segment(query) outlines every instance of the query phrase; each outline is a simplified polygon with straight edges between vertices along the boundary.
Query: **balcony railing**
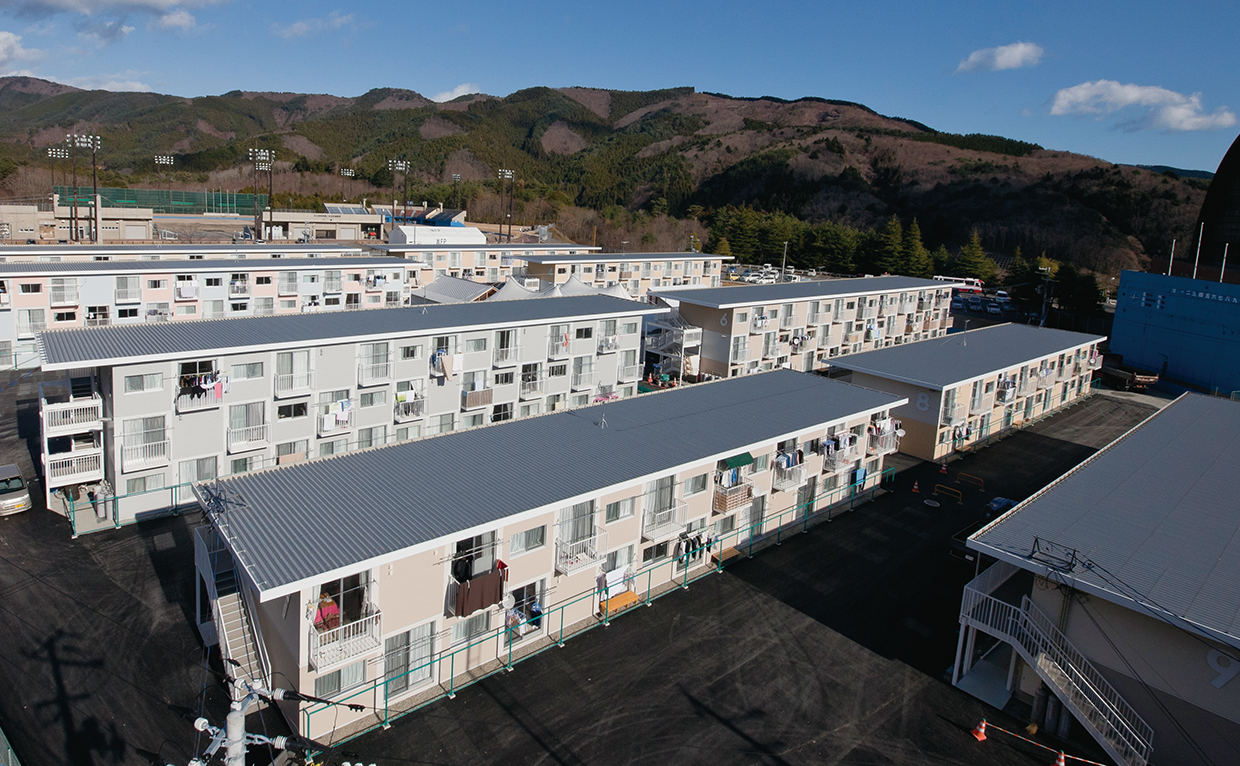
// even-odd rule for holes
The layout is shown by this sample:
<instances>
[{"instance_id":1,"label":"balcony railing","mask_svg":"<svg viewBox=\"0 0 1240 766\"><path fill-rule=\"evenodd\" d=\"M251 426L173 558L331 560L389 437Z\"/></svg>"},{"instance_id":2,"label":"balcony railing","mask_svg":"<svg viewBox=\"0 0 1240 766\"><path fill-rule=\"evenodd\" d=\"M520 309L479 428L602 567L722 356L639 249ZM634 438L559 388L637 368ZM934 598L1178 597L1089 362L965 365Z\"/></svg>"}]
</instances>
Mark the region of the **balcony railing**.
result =
<instances>
[{"instance_id":1,"label":"balcony railing","mask_svg":"<svg viewBox=\"0 0 1240 766\"><path fill-rule=\"evenodd\" d=\"M676 536L684 528L687 506L681 499L672 498L670 507L658 509L648 508L644 511L642 536L645 540L658 542ZM646 502L650 502L649 496Z\"/></svg>"},{"instance_id":2,"label":"balcony railing","mask_svg":"<svg viewBox=\"0 0 1240 766\"><path fill-rule=\"evenodd\" d=\"M601 527L596 527L589 537L573 542L557 538L556 543L556 570L564 574L569 574L600 563L606 558L607 546L607 531Z\"/></svg>"},{"instance_id":3,"label":"balcony railing","mask_svg":"<svg viewBox=\"0 0 1240 766\"><path fill-rule=\"evenodd\" d=\"M544 381L540 378L529 380L522 379L520 383L519 396L524 399L539 397L543 392Z\"/></svg>"},{"instance_id":4,"label":"balcony railing","mask_svg":"<svg viewBox=\"0 0 1240 766\"><path fill-rule=\"evenodd\" d=\"M318 413L316 426L319 437L352 429L354 420L354 411L352 407L334 412L330 410L331 405L324 405Z\"/></svg>"},{"instance_id":5,"label":"balcony railing","mask_svg":"<svg viewBox=\"0 0 1240 766\"><path fill-rule=\"evenodd\" d=\"M49 484L62 485L76 483L84 483L103 478L103 456L101 448L92 450L50 455L46 459L46 476Z\"/></svg>"},{"instance_id":6,"label":"balcony railing","mask_svg":"<svg viewBox=\"0 0 1240 766\"><path fill-rule=\"evenodd\" d=\"M807 314L807 326L826 324L832 321L832 314L828 312L816 312Z\"/></svg>"},{"instance_id":7,"label":"balcony railing","mask_svg":"<svg viewBox=\"0 0 1240 766\"><path fill-rule=\"evenodd\" d=\"M805 482L805 465L798 465L787 468L775 467L772 482L772 486L775 491L787 491L798 487Z\"/></svg>"},{"instance_id":8,"label":"balcony railing","mask_svg":"<svg viewBox=\"0 0 1240 766\"><path fill-rule=\"evenodd\" d=\"M1028 378L1017 385L1017 396L1027 396L1033 393L1036 389L1034 378Z\"/></svg>"},{"instance_id":9,"label":"balcony railing","mask_svg":"<svg viewBox=\"0 0 1240 766\"><path fill-rule=\"evenodd\" d=\"M377 362L361 362L358 366L358 381L360 386L370 386L390 382L392 375L392 363L390 359Z\"/></svg>"},{"instance_id":10,"label":"balcony railing","mask_svg":"<svg viewBox=\"0 0 1240 766\"><path fill-rule=\"evenodd\" d=\"M943 417L943 422L945 426L953 427L963 425L967 422L967 410L965 405L959 404L954 407L950 410L944 412Z\"/></svg>"},{"instance_id":11,"label":"balcony railing","mask_svg":"<svg viewBox=\"0 0 1240 766\"><path fill-rule=\"evenodd\" d=\"M551 340L548 345L548 358L553 359L566 358L571 355L571 342L565 339L561 338Z\"/></svg>"},{"instance_id":12,"label":"balcony railing","mask_svg":"<svg viewBox=\"0 0 1240 766\"><path fill-rule=\"evenodd\" d=\"M179 414L217 408L222 405L223 395L217 396L215 387L209 387L205 389L200 389L192 393L178 394L176 401L176 409Z\"/></svg>"},{"instance_id":13,"label":"balcony railing","mask_svg":"<svg viewBox=\"0 0 1240 766\"><path fill-rule=\"evenodd\" d=\"M45 403L43 407L43 422L46 435L66 434L84 430L98 429L102 427L102 401L98 394L92 394L89 398L72 400L68 402L54 403Z\"/></svg>"},{"instance_id":14,"label":"balcony railing","mask_svg":"<svg viewBox=\"0 0 1240 766\"><path fill-rule=\"evenodd\" d=\"M868 453L871 455L879 456L893 453L897 451L899 446L899 438L893 430L892 432L871 435Z\"/></svg>"},{"instance_id":15,"label":"balcony railing","mask_svg":"<svg viewBox=\"0 0 1240 766\"><path fill-rule=\"evenodd\" d=\"M38 322L19 322L17 328L17 333L19 337L28 336L32 336L38 333L46 331L47 327L46 321Z\"/></svg>"},{"instance_id":16,"label":"balcony railing","mask_svg":"<svg viewBox=\"0 0 1240 766\"><path fill-rule=\"evenodd\" d=\"M329 279L324 281L323 292L326 293L339 293L343 291L343 281L338 279L334 280Z\"/></svg>"},{"instance_id":17,"label":"balcony railing","mask_svg":"<svg viewBox=\"0 0 1240 766\"><path fill-rule=\"evenodd\" d=\"M597 350L599 354L615 353L620 347L620 341L619 336L615 335L601 337L598 339Z\"/></svg>"},{"instance_id":18,"label":"balcony railing","mask_svg":"<svg viewBox=\"0 0 1240 766\"><path fill-rule=\"evenodd\" d=\"M276 398L303 395L313 390L315 383L315 371L311 370L306 372L283 374L276 374L275 379L275 394Z\"/></svg>"},{"instance_id":19,"label":"balcony railing","mask_svg":"<svg viewBox=\"0 0 1240 766\"><path fill-rule=\"evenodd\" d=\"M394 419L397 424L419 419L425 416L426 406L426 400L423 398L412 398L404 401L397 401L394 406Z\"/></svg>"},{"instance_id":20,"label":"balcony railing","mask_svg":"<svg viewBox=\"0 0 1240 766\"><path fill-rule=\"evenodd\" d=\"M122 471L127 472L169 465L169 450L170 440L160 441L122 446Z\"/></svg>"},{"instance_id":21,"label":"balcony railing","mask_svg":"<svg viewBox=\"0 0 1240 766\"><path fill-rule=\"evenodd\" d=\"M115 302L121 303L141 302L142 292L141 288L117 288L115 291Z\"/></svg>"},{"instance_id":22,"label":"balcony railing","mask_svg":"<svg viewBox=\"0 0 1240 766\"><path fill-rule=\"evenodd\" d=\"M520 346L510 346L508 347L495 347L493 357L493 364L498 367L515 365L518 362L521 356Z\"/></svg>"},{"instance_id":23,"label":"balcony railing","mask_svg":"<svg viewBox=\"0 0 1240 766\"><path fill-rule=\"evenodd\" d=\"M988 411L992 409L993 405L987 403L985 396L975 401L970 401L969 410L970 414L980 414Z\"/></svg>"},{"instance_id":24,"label":"balcony railing","mask_svg":"<svg viewBox=\"0 0 1240 766\"><path fill-rule=\"evenodd\" d=\"M231 428L227 429L226 440L227 452L232 453L262 448L269 444L269 424L264 423L235 429Z\"/></svg>"},{"instance_id":25,"label":"balcony railing","mask_svg":"<svg viewBox=\"0 0 1240 766\"><path fill-rule=\"evenodd\" d=\"M177 280L174 285L174 300L192 300L198 298L198 286L196 280Z\"/></svg>"},{"instance_id":26,"label":"balcony railing","mask_svg":"<svg viewBox=\"0 0 1240 766\"><path fill-rule=\"evenodd\" d=\"M716 484L712 507L714 513L727 514L752 503L754 494L752 482L745 480L730 487L724 487Z\"/></svg>"},{"instance_id":27,"label":"balcony railing","mask_svg":"<svg viewBox=\"0 0 1240 766\"><path fill-rule=\"evenodd\" d=\"M1058 381L1058 374L1049 371L1047 374L1038 376L1036 379L1036 387L1039 389L1049 389Z\"/></svg>"},{"instance_id":28,"label":"balcony railing","mask_svg":"<svg viewBox=\"0 0 1240 766\"><path fill-rule=\"evenodd\" d=\"M618 371L618 380L625 381L632 381L637 379L641 375L642 366L637 364L621 366Z\"/></svg>"},{"instance_id":29,"label":"balcony railing","mask_svg":"<svg viewBox=\"0 0 1240 766\"><path fill-rule=\"evenodd\" d=\"M860 451L857 445L844 448L838 448L833 451L824 454L824 467L826 471L831 473L850 468L856 460L860 457L859 453Z\"/></svg>"},{"instance_id":30,"label":"balcony railing","mask_svg":"<svg viewBox=\"0 0 1240 766\"><path fill-rule=\"evenodd\" d=\"M74 288L52 288L50 292L50 304L53 306L66 306L77 305L79 302L79 294L78 290L75 286Z\"/></svg>"},{"instance_id":31,"label":"balcony railing","mask_svg":"<svg viewBox=\"0 0 1240 766\"><path fill-rule=\"evenodd\" d=\"M789 329L797 325L795 315L791 314L787 315L781 315L779 325L781 329Z\"/></svg>"},{"instance_id":32,"label":"balcony railing","mask_svg":"<svg viewBox=\"0 0 1240 766\"><path fill-rule=\"evenodd\" d=\"M320 631L312 625L309 630L309 659L315 670L319 671L339 664L372 651L380 647L382 631L381 620L381 609L372 605L366 605L362 619L334 628Z\"/></svg>"},{"instance_id":33,"label":"balcony railing","mask_svg":"<svg viewBox=\"0 0 1240 766\"><path fill-rule=\"evenodd\" d=\"M571 387L574 389L579 389L592 388L595 381L595 372L591 370L589 371L575 372L572 374Z\"/></svg>"},{"instance_id":34,"label":"balcony railing","mask_svg":"<svg viewBox=\"0 0 1240 766\"><path fill-rule=\"evenodd\" d=\"M278 294L284 296L298 294L299 290L298 283L294 281L279 280L278 285Z\"/></svg>"},{"instance_id":35,"label":"balcony railing","mask_svg":"<svg viewBox=\"0 0 1240 766\"><path fill-rule=\"evenodd\" d=\"M248 281L239 280L237 281L230 281L228 292L230 298L241 297L246 297L250 295L251 287Z\"/></svg>"},{"instance_id":36,"label":"balcony railing","mask_svg":"<svg viewBox=\"0 0 1240 766\"><path fill-rule=\"evenodd\" d=\"M1085 363L1086 369L1093 370L1101 369L1103 360L1100 355L1088 359Z\"/></svg>"},{"instance_id":37,"label":"balcony railing","mask_svg":"<svg viewBox=\"0 0 1240 766\"><path fill-rule=\"evenodd\" d=\"M750 319L750 333L759 333L765 331L769 325L773 325L774 323L770 321L769 317L762 315L756 315Z\"/></svg>"},{"instance_id":38,"label":"balcony railing","mask_svg":"<svg viewBox=\"0 0 1240 766\"><path fill-rule=\"evenodd\" d=\"M762 350L762 358L767 359L772 358L779 355L779 347L777 342L772 341L770 342L764 342Z\"/></svg>"},{"instance_id":39,"label":"balcony railing","mask_svg":"<svg viewBox=\"0 0 1240 766\"><path fill-rule=\"evenodd\" d=\"M488 388L462 392L462 409L468 410L489 406L493 403L494 389Z\"/></svg>"},{"instance_id":40,"label":"balcony railing","mask_svg":"<svg viewBox=\"0 0 1240 766\"><path fill-rule=\"evenodd\" d=\"M1017 390L1014 386L1012 387L1000 388L996 390L996 401L999 403L1009 403L1015 400L1017 394Z\"/></svg>"}]
</instances>

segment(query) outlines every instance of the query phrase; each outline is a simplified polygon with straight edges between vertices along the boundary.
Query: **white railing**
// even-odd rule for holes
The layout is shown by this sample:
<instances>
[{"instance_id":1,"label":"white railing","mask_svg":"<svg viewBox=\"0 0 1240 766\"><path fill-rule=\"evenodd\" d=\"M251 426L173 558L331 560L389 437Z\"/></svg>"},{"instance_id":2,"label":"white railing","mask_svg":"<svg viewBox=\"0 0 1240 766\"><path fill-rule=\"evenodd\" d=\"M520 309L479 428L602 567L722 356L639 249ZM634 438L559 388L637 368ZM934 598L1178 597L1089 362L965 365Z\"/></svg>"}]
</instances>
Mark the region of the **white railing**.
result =
<instances>
[{"instance_id":1,"label":"white railing","mask_svg":"<svg viewBox=\"0 0 1240 766\"><path fill-rule=\"evenodd\" d=\"M854 445L846 448L838 448L832 452L824 454L824 466L830 473L848 468L860 457L858 445Z\"/></svg>"},{"instance_id":2,"label":"white railing","mask_svg":"<svg viewBox=\"0 0 1240 766\"><path fill-rule=\"evenodd\" d=\"M1011 403L1016 397L1016 389L1013 385L1012 387L997 388L996 393L996 401L1000 403Z\"/></svg>"},{"instance_id":3,"label":"white railing","mask_svg":"<svg viewBox=\"0 0 1240 766\"><path fill-rule=\"evenodd\" d=\"M95 479L101 479L103 470L103 456L101 448L92 450L55 455L49 455L46 459L46 475L48 482L57 484L66 483L86 482Z\"/></svg>"},{"instance_id":4,"label":"white railing","mask_svg":"<svg viewBox=\"0 0 1240 766\"><path fill-rule=\"evenodd\" d=\"M316 426L319 437L352 428L354 411L352 407L348 409L333 413L328 411L330 405L322 405L317 415L317 422Z\"/></svg>"},{"instance_id":5,"label":"white railing","mask_svg":"<svg viewBox=\"0 0 1240 766\"><path fill-rule=\"evenodd\" d=\"M230 281L228 292L229 297L245 297L250 295L250 282L243 280L238 281Z\"/></svg>"},{"instance_id":6,"label":"white railing","mask_svg":"<svg viewBox=\"0 0 1240 766\"><path fill-rule=\"evenodd\" d=\"M509 366L515 364L521 357L520 346L511 346L509 347L497 347L494 349L493 364L496 366Z\"/></svg>"},{"instance_id":7,"label":"white railing","mask_svg":"<svg viewBox=\"0 0 1240 766\"><path fill-rule=\"evenodd\" d=\"M32 336L38 333L46 331L47 327L46 320L39 322L19 322L17 328L17 333L19 337L26 336Z\"/></svg>"},{"instance_id":8,"label":"white railing","mask_svg":"<svg viewBox=\"0 0 1240 766\"><path fill-rule=\"evenodd\" d=\"M59 403L45 403L43 409L43 419L45 430L48 435L79 430L83 427L102 427L102 401L98 394L92 394L91 398Z\"/></svg>"},{"instance_id":9,"label":"white railing","mask_svg":"<svg viewBox=\"0 0 1240 766\"><path fill-rule=\"evenodd\" d=\"M541 378L534 380L524 380L520 381L519 396L523 399L542 395L544 382Z\"/></svg>"},{"instance_id":10,"label":"white railing","mask_svg":"<svg viewBox=\"0 0 1240 766\"><path fill-rule=\"evenodd\" d=\"M832 318L832 316L829 312L815 312L807 314L807 325L815 325L826 324L830 322Z\"/></svg>"},{"instance_id":11,"label":"white railing","mask_svg":"<svg viewBox=\"0 0 1240 766\"><path fill-rule=\"evenodd\" d=\"M381 610L368 604L365 616L358 620L332 629L321 631L311 626L309 630L309 659L315 670L320 671L379 648L381 644Z\"/></svg>"},{"instance_id":12,"label":"white railing","mask_svg":"<svg viewBox=\"0 0 1240 766\"><path fill-rule=\"evenodd\" d=\"M564 358L571 355L571 342L563 339L552 339L548 345L548 358Z\"/></svg>"},{"instance_id":13,"label":"white railing","mask_svg":"<svg viewBox=\"0 0 1240 766\"><path fill-rule=\"evenodd\" d=\"M191 300L196 298L198 294L197 289L197 282L194 280L177 280L174 285L174 300Z\"/></svg>"},{"instance_id":14,"label":"white railing","mask_svg":"<svg viewBox=\"0 0 1240 766\"><path fill-rule=\"evenodd\" d=\"M774 357L779 354L779 347L777 341L771 341L769 342L764 342L762 350L762 357L765 359Z\"/></svg>"},{"instance_id":15,"label":"white railing","mask_svg":"<svg viewBox=\"0 0 1240 766\"><path fill-rule=\"evenodd\" d=\"M227 449L229 453L264 447L269 443L269 424L264 423L235 429L231 428L227 429L226 439Z\"/></svg>"},{"instance_id":16,"label":"white railing","mask_svg":"<svg viewBox=\"0 0 1240 766\"><path fill-rule=\"evenodd\" d=\"M299 288L297 281L291 280L279 279L278 284L277 291L279 295L285 296L298 294Z\"/></svg>"},{"instance_id":17,"label":"white railing","mask_svg":"<svg viewBox=\"0 0 1240 766\"><path fill-rule=\"evenodd\" d=\"M715 486L712 508L714 513L730 513L753 502L753 483L748 480L744 480L730 487Z\"/></svg>"},{"instance_id":18,"label":"white railing","mask_svg":"<svg viewBox=\"0 0 1240 766\"><path fill-rule=\"evenodd\" d=\"M589 388L593 387L595 380L595 372L591 369L590 371L576 372L572 373L571 388L576 389Z\"/></svg>"},{"instance_id":19,"label":"white railing","mask_svg":"<svg viewBox=\"0 0 1240 766\"><path fill-rule=\"evenodd\" d=\"M215 387L210 387L191 394L181 394L176 397L176 409L178 413L184 413L209 409L218 408L223 400L223 395L217 396Z\"/></svg>"},{"instance_id":20,"label":"white railing","mask_svg":"<svg viewBox=\"0 0 1240 766\"><path fill-rule=\"evenodd\" d=\"M993 409L993 405L987 404L984 396L979 399L979 400L970 402L969 410L971 414L979 414Z\"/></svg>"},{"instance_id":21,"label":"white railing","mask_svg":"<svg viewBox=\"0 0 1240 766\"><path fill-rule=\"evenodd\" d=\"M79 293L77 287L69 288L57 288L53 287L50 291L50 305L55 306L77 305L79 302Z\"/></svg>"},{"instance_id":22,"label":"white railing","mask_svg":"<svg viewBox=\"0 0 1240 766\"><path fill-rule=\"evenodd\" d=\"M642 536L649 541L660 541L675 536L684 528L687 506L684 501L673 497L670 507L659 509L648 507L644 509ZM646 504L652 503L652 498L647 494Z\"/></svg>"},{"instance_id":23,"label":"white railing","mask_svg":"<svg viewBox=\"0 0 1240 766\"><path fill-rule=\"evenodd\" d=\"M169 463L169 449L170 441L166 439L161 441L122 446L122 471L127 472L149 468L165 466Z\"/></svg>"},{"instance_id":24,"label":"white railing","mask_svg":"<svg viewBox=\"0 0 1240 766\"><path fill-rule=\"evenodd\" d=\"M963 425L967 422L967 416L966 407L962 404L958 404L948 412L944 413L943 420L944 425L952 427Z\"/></svg>"},{"instance_id":25,"label":"white railing","mask_svg":"<svg viewBox=\"0 0 1240 766\"><path fill-rule=\"evenodd\" d=\"M755 333L762 332L767 328L769 319L766 315L759 315L751 318L750 323L750 332Z\"/></svg>"},{"instance_id":26,"label":"white railing","mask_svg":"<svg viewBox=\"0 0 1240 766\"><path fill-rule=\"evenodd\" d=\"M772 482L772 486L775 491L786 491L797 488L804 483L805 477L805 465L799 465L786 468L775 467Z\"/></svg>"},{"instance_id":27,"label":"white railing","mask_svg":"<svg viewBox=\"0 0 1240 766\"><path fill-rule=\"evenodd\" d=\"M462 408L468 410L492 405L493 400L494 389L487 388L469 391L462 391Z\"/></svg>"},{"instance_id":28,"label":"white railing","mask_svg":"<svg viewBox=\"0 0 1240 766\"><path fill-rule=\"evenodd\" d=\"M142 292L141 288L117 288L115 291L115 302L120 303L137 302L141 301Z\"/></svg>"},{"instance_id":29,"label":"white railing","mask_svg":"<svg viewBox=\"0 0 1240 766\"><path fill-rule=\"evenodd\" d=\"M392 364L390 358L384 361L371 363L359 363L358 368L358 377L359 385L366 386L389 382L392 376Z\"/></svg>"},{"instance_id":30,"label":"white railing","mask_svg":"<svg viewBox=\"0 0 1240 766\"><path fill-rule=\"evenodd\" d=\"M637 364L621 366L618 371L618 380L625 381L629 381L636 380L640 375L642 366Z\"/></svg>"},{"instance_id":31,"label":"white railing","mask_svg":"<svg viewBox=\"0 0 1240 766\"><path fill-rule=\"evenodd\" d=\"M616 335L612 335L599 338L597 348L599 354L613 353L620 349L620 338Z\"/></svg>"},{"instance_id":32,"label":"white railing","mask_svg":"<svg viewBox=\"0 0 1240 766\"><path fill-rule=\"evenodd\" d=\"M1052 387L1058 381L1058 374L1049 371L1044 375L1040 375L1036 377L1036 387L1039 389L1047 389Z\"/></svg>"},{"instance_id":33,"label":"white railing","mask_svg":"<svg viewBox=\"0 0 1240 766\"><path fill-rule=\"evenodd\" d=\"M571 574L582 569L600 563L606 557L607 545L607 531L601 527L596 527L592 535L584 539L572 542L557 537L556 544L556 570L564 574Z\"/></svg>"},{"instance_id":34,"label":"white railing","mask_svg":"<svg viewBox=\"0 0 1240 766\"><path fill-rule=\"evenodd\" d=\"M963 592L960 623L974 627L1010 643L1071 710L1076 717L1117 762L1131 766L1143 766L1147 763L1152 745L1153 730L1119 694L1092 664L1062 634L1050 619L1036 607L1026 594L1019 606L1002 601L979 590L971 583Z\"/></svg>"},{"instance_id":35,"label":"white railing","mask_svg":"<svg viewBox=\"0 0 1240 766\"><path fill-rule=\"evenodd\" d=\"M303 394L313 389L315 385L315 371L311 370L306 372L285 374L276 374L275 379L275 397Z\"/></svg>"},{"instance_id":36,"label":"white railing","mask_svg":"<svg viewBox=\"0 0 1240 766\"><path fill-rule=\"evenodd\" d=\"M1085 364L1087 369L1092 370L1096 370L1101 369L1103 360L1101 356L1099 356L1088 359Z\"/></svg>"},{"instance_id":37,"label":"white railing","mask_svg":"<svg viewBox=\"0 0 1240 766\"><path fill-rule=\"evenodd\" d=\"M1027 396L1033 393L1036 388L1035 383L1033 378L1028 378L1023 382L1018 384L1017 389L1017 396Z\"/></svg>"},{"instance_id":38,"label":"white railing","mask_svg":"<svg viewBox=\"0 0 1240 766\"><path fill-rule=\"evenodd\" d=\"M790 314L788 315L781 315L779 325L781 329L789 329L795 326L795 315Z\"/></svg>"},{"instance_id":39,"label":"white railing","mask_svg":"<svg viewBox=\"0 0 1240 766\"><path fill-rule=\"evenodd\" d=\"M335 280L324 280L323 292L328 293L338 293L343 291L343 285L342 280L337 279Z\"/></svg>"},{"instance_id":40,"label":"white railing","mask_svg":"<svg viewBox=\"0 0 1240 766\"><path fill-rule=\"evenodd\" d=\"M422 398L404 400L402 401L397 401L394 406L394 418L395 422L400 423L418 419L425 415L426 404L426 400Z\"/></svg>"},{"instance_id":41,"label":"white railing","mask_svg":"<svg viewBox=\"0 0 1240 766\"><path fill-rule=\"evenodd\" d=\"M892 432L871 435L870 440L869 454L874 455L884 455L893 453L898 450L899 442L899 438L893 430Z\"/></svg>"}]
</instances>

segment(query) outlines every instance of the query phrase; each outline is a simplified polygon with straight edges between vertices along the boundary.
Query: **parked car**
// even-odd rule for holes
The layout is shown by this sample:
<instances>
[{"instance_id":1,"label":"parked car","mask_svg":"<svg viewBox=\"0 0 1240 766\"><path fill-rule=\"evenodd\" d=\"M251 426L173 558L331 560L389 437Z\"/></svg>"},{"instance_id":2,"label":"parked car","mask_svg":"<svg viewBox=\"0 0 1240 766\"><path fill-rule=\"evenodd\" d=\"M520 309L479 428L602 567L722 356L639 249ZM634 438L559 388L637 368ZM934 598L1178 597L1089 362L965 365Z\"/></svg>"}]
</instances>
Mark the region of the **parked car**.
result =
<instances>
[{"instance_id":1,"label":"parked car","mask_svg":"<svg viewBox=\"0 0 1240 766\"><path fill-rule=\"evenodd\" d=\"M995 298L1000 301L1010 301L1010 296L1006 291L1002 290L998 290L995 295Z\"/></svg>"},{"instance_id":2,"label":"parked car","mask_svg":"<svg viewBox=\"0 0 1240 766\"><path fill-rule=\"evenodd\" d=\"M805 275L811 277L816 277L817 273L815 269L810 269L806 270Z\"/></svg>"},{"instance_id":3,"label":"parked car","mask_svg":"<svg viewBox=\"0 0 1240 766\"><path fill-rule=\"evenodd\" d=\"M29 488L23 478L17 464L0 466L0 515L7 515L29 510L32 506Z\"/></svg>"},{"instance_id":4,"label":"parked car","mask_svg":"<svg viewBox=\"0 0 1240 766\"><path fill-rule=\"evenodd\" d=\"M1002 315L1002 310L1000 306L997 302L991 301L986 306L986 311L988 315Z\"/></svg>"},{"instance_id":5,"label":"parked car","mask_svg":"<svg viewBox=\"0 0 1240 766\"><path fill-rule=\"evenodd\" d=\"M963 311L965 307L964 301L961 298L957 297L951 300L950 306L951 310L959 311Z\"/></svg>"},{"instance_id":6,"label":"parked car","mask_svg":"<svg viewBox=\"0 0 1240 766\"><path fill-rule=\"evenodd\" d=\"M757 284L776 284L777 280L775 276L769 274L765 274L758 278L756 281Z\"/></svg>"},{"instance_id":7,"label":"parked car","mask_svg":"<svg viewBox=\"0 0 1240 766\"><path fill-rule=\"evenodd\" d=\"M979 312L983 311L983 306L980 298L974 297L970 297L968 300L968 309L971 311Z\"/></svg>"},{"instance_id":8,"label":"parked car","mask_svg":"<svg viewBox=\"0 0 1240 766\"><path fill-rule=\"evenodd\" d=\"M757 283L764 278L764 275L757 273L749 273L744 276L741 280L747 283Z\"/></svg>"}]
</instances>

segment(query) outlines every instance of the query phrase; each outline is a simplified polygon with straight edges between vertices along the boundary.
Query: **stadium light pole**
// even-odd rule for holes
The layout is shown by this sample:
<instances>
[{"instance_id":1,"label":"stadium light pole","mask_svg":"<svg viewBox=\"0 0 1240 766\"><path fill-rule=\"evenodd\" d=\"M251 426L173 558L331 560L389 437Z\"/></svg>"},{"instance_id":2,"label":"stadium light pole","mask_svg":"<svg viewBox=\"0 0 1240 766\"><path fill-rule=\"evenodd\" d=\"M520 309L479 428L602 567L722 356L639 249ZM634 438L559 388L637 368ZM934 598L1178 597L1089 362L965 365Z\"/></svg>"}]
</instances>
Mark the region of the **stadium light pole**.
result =
<instances>
[{"instance_id":1,"label":"stadium light pole","mask_svg":"<svg viewBox=\"0 0 1240 766\"><path fill-rule=\"evenodd\" d=\"M403 174L404 197L401 201L401 213L403 218L407 220L408 175L409 163L404 158L400 159L388 159L388 167L393 176L393 193L396 194L397 188L395 178L395 173L399 172ZM396 204L394 199L393 210L393 227L396 227Z\"/></svg>"},{"instance_id":2,"label":"stadium light pole","mask_svg":"<svg viewBox=\"0 0 1240 766\"><path fill-rule=\"evenodd\" d=\"M258 173L265 169L269 174L269 189L268 208L271 202L270 179L271 162L275 159L273 150L252 148L249 151L249 160L254 163L254 197L253 208L255 231L255 242L263 235L262 220L258 206Z\"/></svg>"},{"instance_id":3,"label":"stadium light pole","mask_svg":"<svg viewBox=\"0 0 1240 766\"><path fill-rule=\"evenodd\" d=\"M352 180L355 175L354 169L341 167L339 170L339 175L347 179L345 182L350 193L349 197L352 196Z\"/></svg>"},{"instance_id":4,"label":"stadium light pole","mask_svg":"<svg viewBox=\"0 0 1240 766\"><path fill-rule=\"evenodd\" d=\"M97 199L98 195L97 176L97 153L101 146L101 137L92 135L77 135L75 141L77 147L91 152L92 166L92 193L91 208L92 212L91 223L91 242L98 243L98 209Z\"/></svg>"},{"instance_id":5,"label":"stadium light pole","mask_svg":"<svg viewBox=\"0 0 1240 766\"><path fill-rule=\"evenodd\" d=\"M77 183L76 164L77 134L66 134L66 141L70 146L70 153L72 165L72 177L73 185L70 218L71 222L70 241L75 242L78 240L77 224Z\"/></svg>"},{"instance_id":6,"label":"stadium light pole","mask_svg":"<svg viewBox=\"0 0 1240 766\"><path fill-rule=\"evenodd\" d=\"M504 211L503 204L503 195L504 181L508 180L508 189L509 205L507 214L508 226L508 242L511 243L511 216L513 189L514 170L500 168L498 172L498 177L500 181L500 206L501 214L500 235L503 236Z\"/></svg>"},{"instance_id":7,"label":"stadium light pole","mask_svg":"<svg viewBox=\"0 0 1240 766\"><path fill-rule=\"evenodd\" d=\"M55 161L58 159L68 159L69 155L68 151L62 147L48 147L47 154L50 160L51 170L52 192L54 195L55 177Z\"/></svg>"},{"instance_id":8,"label":"stadium light pole","mask_svg":"<svg viewBox=\"0 0 1240 766\"><path fill-rule=\"evenodd\" d=\"M458 211L460 208L459 185L461 180L460 174L452 174L452 179L454 187L454 206Z\"/></svg>"}]
</instances>

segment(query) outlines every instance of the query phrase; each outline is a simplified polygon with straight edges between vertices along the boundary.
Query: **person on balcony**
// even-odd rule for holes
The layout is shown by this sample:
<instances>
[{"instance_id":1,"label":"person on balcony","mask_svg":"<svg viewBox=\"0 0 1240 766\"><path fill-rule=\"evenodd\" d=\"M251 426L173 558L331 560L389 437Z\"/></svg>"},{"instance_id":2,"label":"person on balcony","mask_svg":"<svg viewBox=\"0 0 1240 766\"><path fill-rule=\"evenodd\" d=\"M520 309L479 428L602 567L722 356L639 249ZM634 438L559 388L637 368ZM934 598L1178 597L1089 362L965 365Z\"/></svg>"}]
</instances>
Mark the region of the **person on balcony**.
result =
<instances>
[{"instance_id":1,"label":"person on balcony","mask_svg":"<svg viewBox=\"0 0 1240 766\"><path fill-rule=\"evenodd\" d=\"M315 628L321 632L339 627L340 621L340 608L327 592L322 592L316 612L314 623Z\"/></svg>"}]
</instances>

